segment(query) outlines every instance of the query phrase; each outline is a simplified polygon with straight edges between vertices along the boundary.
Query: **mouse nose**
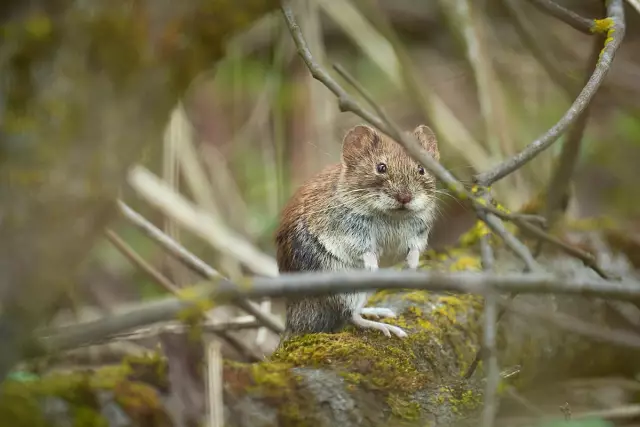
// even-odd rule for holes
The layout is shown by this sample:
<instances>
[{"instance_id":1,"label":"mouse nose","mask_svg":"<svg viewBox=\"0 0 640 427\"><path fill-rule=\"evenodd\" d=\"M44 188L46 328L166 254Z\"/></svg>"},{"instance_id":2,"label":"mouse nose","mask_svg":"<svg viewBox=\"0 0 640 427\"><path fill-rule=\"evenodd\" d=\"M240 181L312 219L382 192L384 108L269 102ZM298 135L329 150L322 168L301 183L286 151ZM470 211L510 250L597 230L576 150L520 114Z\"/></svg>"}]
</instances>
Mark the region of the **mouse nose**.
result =
<instances>
[{"instance_id":1,"label":"mouse nose","mask_svg":"<svg viewBox=\"0 0 640 427\"><path fill-rule=\"evenodd\" d=\"M412 195L409 193L397 193L396 196L396 200L402 204L406 204L412 201Z\"/></svg>"}]
</instances>

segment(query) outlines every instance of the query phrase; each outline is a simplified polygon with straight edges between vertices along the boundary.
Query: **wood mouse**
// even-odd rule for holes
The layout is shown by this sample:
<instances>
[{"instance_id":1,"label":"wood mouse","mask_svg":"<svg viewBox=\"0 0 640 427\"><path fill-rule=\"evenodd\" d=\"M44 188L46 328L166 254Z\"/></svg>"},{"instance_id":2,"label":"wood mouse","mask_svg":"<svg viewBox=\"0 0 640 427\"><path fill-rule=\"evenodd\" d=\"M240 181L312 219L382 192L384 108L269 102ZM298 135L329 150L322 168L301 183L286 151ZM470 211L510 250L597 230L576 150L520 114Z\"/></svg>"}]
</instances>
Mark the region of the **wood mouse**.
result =
<instances>
[{"instance_id":1,"label":"wood mouse","mask_svg":"<svg viewBox=\"0 0 640 427\"><path fill-rule=\"evenodd\" d=\"M366 269L375 270L405 260L409 269L417 269L420 254L427 246L429 233L436 216L436 178L410 157L403 147L382 133L367 125L358 125L348 131L343 139L341 162L327 167L299 187L282 211L279 226L276 232L277 261L280 272L297 272ZM291 297L286 299L286 319L283 339L293 335L322 332L337 332L349 323L358 327L376 329L389 336L407 337L406 332L399 327L362 318L395 317L395 313L389 308L365 308L366 302L373 292L357 292L318 297ZM433 158L439 162L439 151L436 137L429 127L421 124L412 133Z\"/></svg>"}]
</instances>

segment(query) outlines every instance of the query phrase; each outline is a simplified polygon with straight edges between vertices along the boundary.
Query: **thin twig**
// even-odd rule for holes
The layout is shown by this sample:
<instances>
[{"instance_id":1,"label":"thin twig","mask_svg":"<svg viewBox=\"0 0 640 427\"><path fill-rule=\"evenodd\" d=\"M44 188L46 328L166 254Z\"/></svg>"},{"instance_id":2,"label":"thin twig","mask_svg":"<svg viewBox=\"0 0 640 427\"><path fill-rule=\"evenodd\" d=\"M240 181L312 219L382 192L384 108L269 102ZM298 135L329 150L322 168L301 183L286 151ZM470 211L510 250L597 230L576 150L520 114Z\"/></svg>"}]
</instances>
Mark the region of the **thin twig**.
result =
<instances>
[{"instance_id":1,"label":"thin twig","mask_svg":"<svg viewBox=\"0 0 640 427\"><path fill-rule=\"evenodd\" d=\"M509 249L524 261L526 271L531 272L541 270L539 265L525 244L518 239L504 227L504 223L500 221L497 217L489 213L479 212L479 216L487 225L491 230L501 237Z\"/></svg>"},{"instance_id":2,"label":"thin twig","mask_svg":"<svg viewBox=\"0 0 640 427\"><path fill-rule=\"evenodd\" d=\"M609 71L615 54L623 39L625 32L624 12L622 0L612 0L607 3L608 19L602 21L602 27L596 26L598 30L608 31L604 47L601 52L595 69L588 82L572 105L561 119L542 136L528 145L525 149L488 171L478 174L474 178L475 182L483 186L488 186L510 174L530 161L554 143L577 119L589 104Z\"/></svg>"},{"instance_id":3,"label":"thin twig","mask_svg":"<svg viewBox=\"0 0 640 427\"><path fill-rule=\"evenodd\" d=\"M559 5L554 0L530 0L528 1L542 11L564 22L573 28L585 34L593 35L593 30L594 20L585 18L574 12Z\"/></svg>"},{"instance_id":4,"label":"thin twig","mask_svg":"<svg viewBox=\"0 0 640 427\"><path fill-rule=\"evenodd\" d=\"M128 183L141 197L168 216L172 217L183 227L201 238L219 251L230 255L242 262L245 266L257 274L268 276L278 276L277 262L272 257L267 255L233 231L227 228L223 223L196 206L180 194L172 190L157 176L141 165L136 165L128 171Z\"/></svg>"},{"instance_id":5,"label":"thin twig","mask_svg":"<svg viewBox=\"0 0 640 427\"><path fill-rule=\"evenodd\" d=\"M189 327L182 322L175 321L166 323L156 327L149 327L138 329L134 331L108 337L104 340L110 340L129 341L142 339L159 335L161 333L169 332L174 333L183 333L187 331ZM227 322L215 322L207 321L203 323L201 327L203 331L213 333L224 331L242 330L259 328L262 325L254 319L249 319L242 321L235 320Z\"/></svg>"},{"instance_id":6,"label":"thin twig","mask_svg":"<svg viewBox=\"0 0 640 427\"><path fill-rule=\"evenodd\" d=\"M213 280L223 277L218 272L185 248L180 244L168 236L138 213L132 209L119 199L118 206L123 217L157 243L161 245L168 252L205 279ZM248 300L239 300L235 303L245 311L253 316L264 325L278 335L284 330L284 326L280 320L274 314L263 312L256 303Z\"/></svg>"},{"instance_id":7,"label":"thin twig","mask_svg":"<svg viewBox=\"0 0 640 427\"><path fill-rule=\"evenodd\" d=\"M482 416L482 427L492 427L495 421L497 406L496 401L498 385L500 380L499 369L496 352L496 333L498 312L497 305L498 296L494 290L490 290L485 296L483 339L483 343L485 358L484 362L487 372L484 394L484 408Z\"/></svg>"},{"instance_id":8,"label":"thin twig","mask_svg":"<svg viewBox=\"0 0 640 427\"><path fill-rule=\"evenodd\" d=\"M562 207L563 200L569 190L569 186L578 160L585 130L589 118L591 102L583 111L569 131L561 152L559 159L549 184L546 203L546 215L548 225L552 226L556 218ZM600 35L594 39L591 55L588 66L587 76L589 76L597 63L603 39Z\"/></svg>"},{"instance_id":9,"label":"thin twig","mask_svg":"<svg viewBox=\"0 0 640 427\"><path fill-rule=\"evenodd\" d=\"M223 393L223 389L222 385L223 381L221 347L219 341L214 338L208 338L205 343L207 364L207 378L206 385L208 422L206 427L223 427L224 423L223 410L224 412Z\"/></svg>"},{"instance_id":10,"label":"thin twig","mask_svg":"<svg viewBox=\"0 0 640 427\"><path fill-rule=\"evenodd\" d=\"M564 91L568 98L575 98L584 84L569 75L558 64L558 55L551 51L557 46L558 40L550 40L546 34L540 32L535 23L531 22L525 11L520 8L521 3L517 0L503 0L506 11L509 15L509 19L514 22L515 29L526 46L541 65L543 69L560 90ZM633 96L625 96L621 93L621 89L614 80L604 81L599 91L601 95L616 95L616 102L623 108L633 113L637 110L638 103Z\"/></svg>"},{"instance_id":11,"label":"thin twig","mask_svg":"<svg viewBox=\"0 0 640 427\"><path fill-rule=\"evenodd\" d=\"M497 358L496 339L496 331L498 320L502 313L498 313L498 296L495 290L491 290L485 295L484 302L484 315L483 342L484 363L487 371L487 375L484 393L484 406L482 418L482 427L490 427L494 426L497 409L497 391L500 379L500 372ZM493 250L489 242L490 235L485 234L481 237L480 242L482 258L482 267L485 272L493 271L494 257Z\"/></svg>"},{"instance_id":12,"label":"thin twig","mask_svg":"<svg viewBox=\"0 0 640 427\"><path fill-rule=\"evenodd\" d=\"M111 242L116 249L138 268L141 270L154 280L157 284L161 285L167 292L174 293L178 292L179 290L170 280L155 268L149 264L140 256L123 240L114 232L108 228L105 232L106 238Z\"/></svg>"},{"instance_id":13,"label":"thin twig","mask_svg":"<svg viewBox=\"0 0 640 427\"><path fill-rule=\"evenodd\" d=\"M518 273L500 274L469 272L440 272L383 269L376 271L351 271L284 274L274 278L256 277L241 288L222 278L218 283L208 283L193 290L195 300L171 297L140 304L124 313L115 314L105 318L64 327L60 332L51 332L43 341L50 348L73 348L106 336L141 327L150 324L173 319L180 311L190 307L197 301L211 297L219 304L235 301L239 298L289 296L316 296L343 292L385 289L421 289L437 292L469 293L483 295L491 286L496 292L544 294L548 293L578 295L623 300L640 299L640 282L630 280L611 282L599 279L573 278L564 278L542 273Z\"/></svg>"},{"instance_id":14,"label":"thin twig","mask_svg":"<svg viewBox=\"0 0 640 427\"><path fill-rule=\"evenodd\" d=\"M150 265L142 258L125 242L111 230L106 230L105 234L109 241L126 257L139 268L152 278L155 282L174 295L178 295L181 289L173 283L165 276ZM255 361L260 360L260 357L255 352L244 343L234 337L229 335L226 331L218 331L217 334L230 344ZM212 321L214 320L208 312L205 316Z\"/></svg>"},{"instance_id":15,"label":"thin twig","mask_svg":"<svg viewBox=\"0 0 640 427\"><path fill-rule=\"evenodd\" d=\"M480 246L482 266L482 270L488 272L493 270L494 260L495 262L493 250L490 243L490 235L483 235L480 240Z\"/></svg>"},{"instance_id":16,"label":"thin twig","mask_svg":"<svg viewBox=\"0 0 640 427\"><path fill-rule=\"evenodd\" d=\"M535 23L530 21L530 19L526 12L520 7L524 4L519 0L503 0L504 8L508 15L509 20L513 22L516 31L525 45L531 52L535 59L541 64L543 69L548 75L558 88L565 92L568 98L574 99L580 90L578 81L570 77L562 70L558 67L556 56L550 50L550 43L543 44L541 40L541 35Z\"/></svg>"},{"instance_id":17,"label":"thin twig","mask_svg":"<svg viewBox=\"0 0 640 427\"><path fill-rule=\"evenodd\" d=\"M584 264L592 269L600 276L605 279L613 279L616 277L601 268L596 259L590 254L565 242L554 236L549 234L527 222L519 219L514 219L514 224L524 230L529 232L540 239L553 244L561 249L565 252L581 260Z\"/></svg>"},{"instance_id":18,"label":"thin twig","mask_svg":"<svg viewBox=\"0 0 640 427\"><path fill-rule=\"evenodd\" d=\"M640 15L640 0L627 0L627 1Z\"/></svg>"}]
</instances>

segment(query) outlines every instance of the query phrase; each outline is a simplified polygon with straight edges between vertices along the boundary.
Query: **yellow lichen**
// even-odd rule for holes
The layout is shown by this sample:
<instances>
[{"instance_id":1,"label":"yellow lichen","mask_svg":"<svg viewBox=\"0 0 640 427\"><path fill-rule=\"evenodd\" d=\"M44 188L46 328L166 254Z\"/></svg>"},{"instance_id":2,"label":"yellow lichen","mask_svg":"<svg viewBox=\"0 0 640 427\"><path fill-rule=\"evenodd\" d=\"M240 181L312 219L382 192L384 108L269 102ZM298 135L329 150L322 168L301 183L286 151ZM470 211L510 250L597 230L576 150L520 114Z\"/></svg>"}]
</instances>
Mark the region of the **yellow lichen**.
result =
<instances>
[{"instance_id":1,"label":"yellow lichen","mask_svg":"<svg viewBox=\"0 0 640 427\"><path fill-rule=\"evenodd\" d=\"M609 18L599 19L594 19L593 24L590 29L592 33L603 33L608 31L614 26L614 22L613 19L608 17Z\"/></svg>"},{"instance_id":2,"label":"yellow lichen","mask_svg":"<svg viewBox=\"0 0 640 427\"><path fill-rule=\"evenodd\" d=\"M458 241L461 247L470 247L478 243L480 239L484 236L489 235L491 232L485 223L481 220L477 220L473 227L468 231L461 236Z\"/></svg>"},{"instance_id":3,"label":"yellow lichen","mask_svg":"<svg viewBox=\"0 0 640 427\"><path fill-rule=\"evenodd\" d=\"M187 307L178 312L177 318L189 327L189 338L194 341L198 341L201 339L202 329L202 322L207 312L216 306L210 298L202 297L202 292L196 287L189 287L191 288L182 289L178 294L179 298L188 303Z\"/></svg>"},{"instance_id":4,"label":"yellow lichen","mask_svg":"<svg viewBox=\"0 0 640 427\"><path fill-rule=\"evenodd\" d=\"M477 257L467 256L462 256L449 266L450 271L461 271L476 270L476 271L481 269L481 263L480 259L476 256Z\"/></svg>"}]
</instances>

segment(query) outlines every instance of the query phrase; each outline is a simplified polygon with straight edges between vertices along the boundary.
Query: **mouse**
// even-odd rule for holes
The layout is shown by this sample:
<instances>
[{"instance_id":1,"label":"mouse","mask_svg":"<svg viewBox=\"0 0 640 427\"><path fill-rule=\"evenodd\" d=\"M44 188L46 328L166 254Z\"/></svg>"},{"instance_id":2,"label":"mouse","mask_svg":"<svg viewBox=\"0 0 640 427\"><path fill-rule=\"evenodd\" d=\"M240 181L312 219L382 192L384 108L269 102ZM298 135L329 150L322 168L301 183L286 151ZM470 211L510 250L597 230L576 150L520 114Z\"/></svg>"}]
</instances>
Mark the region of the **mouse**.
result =
<instances>
[{"instance_id":1,"label":"mouse","mask_svg":"<svg viewBox=\"0 0 640 427\"><path fill-rule=\"evenodd\" d=\"M367 269L373 271L405 262L408 269L418 269L420 254L427 248L429 235L436 217L436 178L410 156L402 146L382 132L366 124L360 124L348 130L343 138L340 162L325 167L298 187L282 209L275 235L276 259L280 273L295 272L334 271ZM354 325L359 328L378 330L386 336L406 337L407 333L402 328L372 319L397 317L392 309L381 307L365 307L373 292L363 292L347 292L321 296L298 296L285 298L285 329L282 335L283 340L295 335L338 332L348 325ZM440 158L437 139L433 131L426 125L420 125L413 130L413 135L422 146L437 162Z\"/></svg>"}]
</instances>

